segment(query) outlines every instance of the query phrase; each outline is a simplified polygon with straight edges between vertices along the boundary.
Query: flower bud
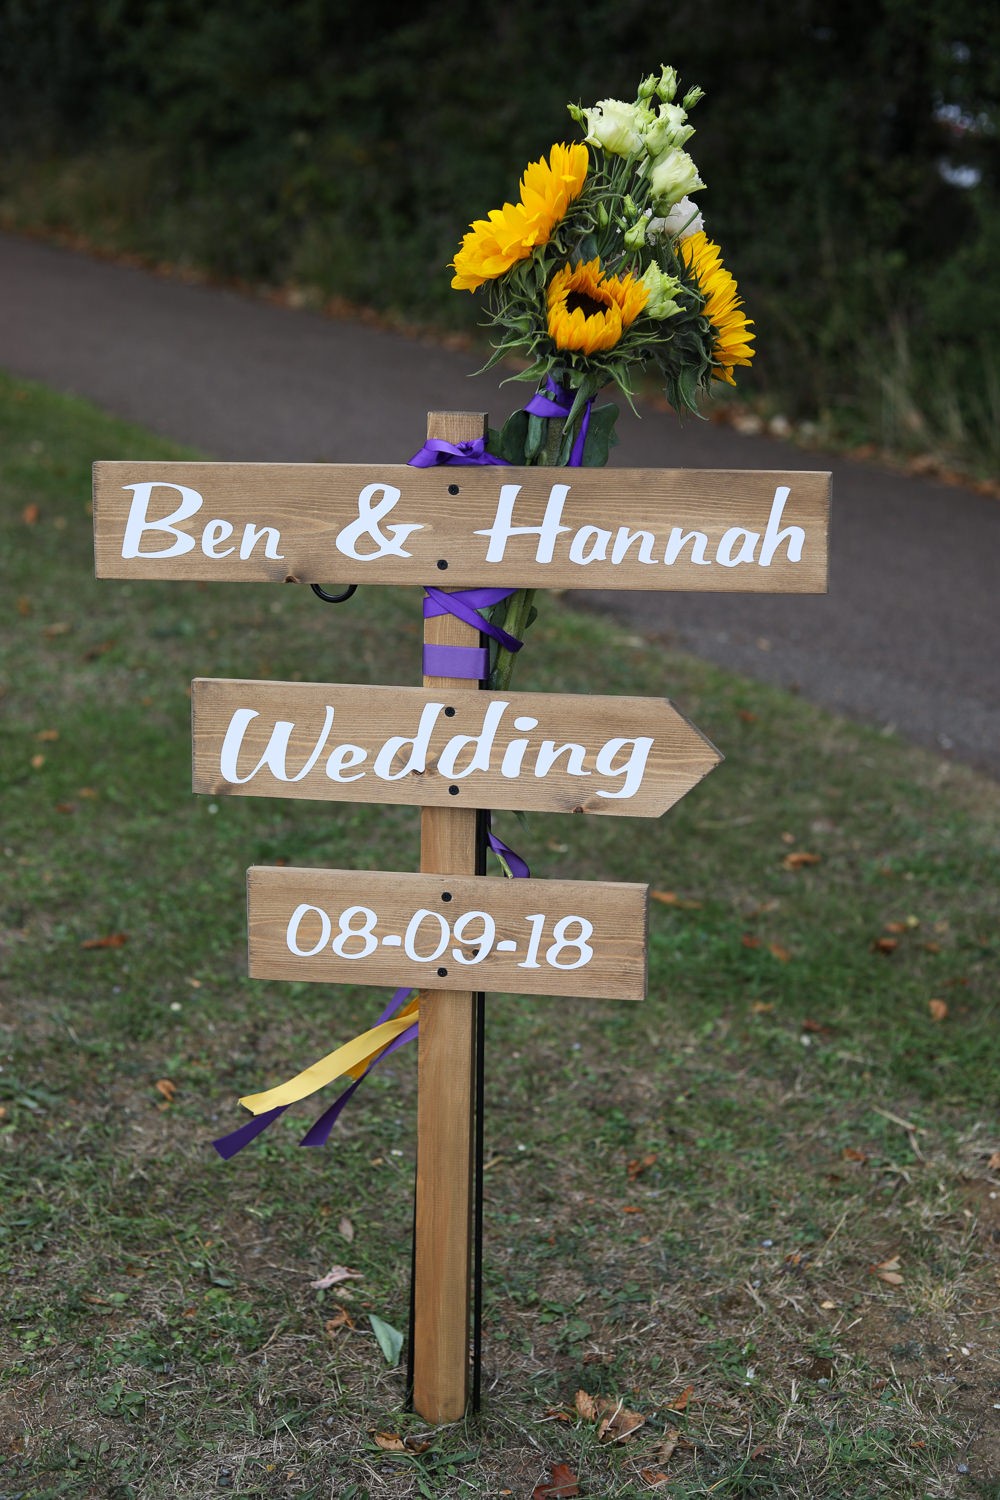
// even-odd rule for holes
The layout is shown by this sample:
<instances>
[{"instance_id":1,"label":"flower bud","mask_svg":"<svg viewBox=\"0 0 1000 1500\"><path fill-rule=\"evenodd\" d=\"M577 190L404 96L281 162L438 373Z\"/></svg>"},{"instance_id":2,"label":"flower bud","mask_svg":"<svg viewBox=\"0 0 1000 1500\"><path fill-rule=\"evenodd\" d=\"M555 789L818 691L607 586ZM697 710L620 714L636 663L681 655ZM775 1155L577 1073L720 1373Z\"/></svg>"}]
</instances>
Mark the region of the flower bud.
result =
<instances>
[{"instance_id":1,"label":"flower bud","mask_svg":"<svg viewBox=\"0 0 1000 1500\"><path fill-rule=\"evenodd\" d=\"M678 279L663 272L655 262L651 262L641 278L642 284L646 287L648 295L643 311L647 316L662 320L675 314L681 309L674 296L680 289L680 283Z\"/></svg>"}]
</instances>

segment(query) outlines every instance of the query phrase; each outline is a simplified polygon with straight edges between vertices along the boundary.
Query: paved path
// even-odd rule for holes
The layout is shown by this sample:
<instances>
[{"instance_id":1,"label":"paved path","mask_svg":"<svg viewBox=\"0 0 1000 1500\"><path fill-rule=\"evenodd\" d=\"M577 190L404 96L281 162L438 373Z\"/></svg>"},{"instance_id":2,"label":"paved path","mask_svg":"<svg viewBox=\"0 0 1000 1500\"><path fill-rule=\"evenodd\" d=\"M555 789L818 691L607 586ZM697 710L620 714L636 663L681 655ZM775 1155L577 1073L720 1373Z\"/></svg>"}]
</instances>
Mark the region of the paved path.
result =
<instances>
[{"instance_id":1,"label":"paved path","mask_svg":"<svg viewBox=\"0 0 1000 1500\"><path fill-rule=\"evenodd\" d=\"M616 459L629 465L834 470L831 589L828 597L610 593L578 595L648 633L727 667L802 691L804 696L1000 775L1000 502L973 494L703 423L648 411L641 423L626 413ZM469 357L425 342L107 263L0 234L0 366L91 399L106 409L220 457L249 460L402 461L422 442L426 408L490 409L495 419L514 409L524 386L499 390L495 375L468 379Z\"/></svg>"}]
</instances>

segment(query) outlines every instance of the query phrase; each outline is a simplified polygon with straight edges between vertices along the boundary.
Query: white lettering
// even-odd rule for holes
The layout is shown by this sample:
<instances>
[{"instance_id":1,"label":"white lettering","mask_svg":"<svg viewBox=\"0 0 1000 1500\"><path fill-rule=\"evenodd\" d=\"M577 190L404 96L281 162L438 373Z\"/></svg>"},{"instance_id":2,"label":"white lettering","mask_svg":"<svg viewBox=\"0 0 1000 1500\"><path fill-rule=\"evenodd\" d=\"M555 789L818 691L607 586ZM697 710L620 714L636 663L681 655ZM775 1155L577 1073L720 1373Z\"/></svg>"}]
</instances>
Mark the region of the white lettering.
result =
<instances>
[{"instance_id":1,"label":"white lettering","mask_svg":"<svg viewBox=\"0 0 1000 1500\"><path fill-rule=\"evenodd\" d=\"M134 491L125 530L122 547L122 559L141 558L166 558L183 555L192 550L196 544L194 538L178 530L179 523L189 520L203 505L202 495L192 488L163 481L145 481L122 487ZM181 495L181 503L172 513L155 521L148 520L148 510L153 488L171 489ZM171 535L174 539L169 545L156 550L142 551L140 546L145 531L158 531Z\"/></svg>"},{"instance_id":2,"label":"white lettering","mask_svg":"<svg viewBox=\"0 0 1000 1500\"><path fill-rule=\"evenodd\" d=\"M507 541L513 536L534 535L539 538L534 559L540 563L550 563L553 559L556 537L570 528L561 524L562 509L571 486L564 484L554 484L551 489L541 526L512 526L513 507L522 486L513 484L504 484L501 489L496 513L492 527L473 533L491 538L485 560L489 563L501 562L504 558Z\"/></svg>"},{"instance_id":3,"label":"white lettering","mask_svg":"<svg viewBox=\"0 0 1000 1500\"><path fill-rule=\"evenodd\" d=\"M266 766L278 780L286 782L299 782L313 769L329 737L334 717L334 708L327 705L324 723L312 752L300 771L293 775L287 774L286 759L290 738L295 726L291 721L276 721L264 752L254 769L245 777L238 774L239 753L249 724L260 715L257 710L241 708L234 713L226 732L220 754L220 773L226 782L236 785L246 784Z\"/></svg>"},{"instance_id":4,"label":"white lettering","mask_svg":"<svg viewBox=\"0 0 1000 1500\"><path fill-rule=\"evenodd\" d=\"M634 796L640 787L650 751L655 741L650 737L638 737L633 739L621 738L609 739L597 754L595 765L599 774L607 776L623 776L624 780L621 789L617 791L598 790L597 795L611 799L624 799ZM615 765L614 757L629 744L633 750L623 765Z\"/></svg>"},{"instance_id":5,"label":"white lettering","mask_svg":"<svg viewBox=\"0 0 1000 1500\"><path fill-rule=\"evenodd\" d=\"M259 527L252 523L246 523L239 551L241 561L249 558L256 544L261 539L265 539L264 556L274 560L283 560L284 555L277 550L280 543L280 532L276 529L267 525Z\"/></svg>"},{"instance_id":6,"label":"white lettering","mask_svg":"<svg viewBox=\"0 0 1000 1500\"><path fill-rule=\"evenodd\" d=\"M727 530L720 539L716 559L722 566L733 567L741 563L754 563L754 548L760 539L759 533L741 528L735 527ZM738 538L742 538L738 554L733 558L732 549Z\"/></svg>"},{"instance_id":7,"label":"white lettering","mask_svg":"<svg viewBox=\"0 0 1000 1500\"><path fill-rule=\"evenodd\" d=\"M612 536L610 532L595 526L587 525L576 532L569 549L569 561L583 565L596 560L605 560L607 556L607 549ZM584 554L584 549L588 542L593 542L589 553Z\"/></svg>"},{"instance_id":8,"label":"white lettering","mask_svg":"<svg viewBox=\"0 0 1000 1500\"><path fill-rule=\"evenodd\" d=\"M783 510L790 493L789 486L778 486L776 490L765 532L763 538L759 560L761 566L766 567L770 565L777 547L786 539L788 544L788 559L791 563L800 561L805 537L804 529L794 524L779 531Z\"/></svg>"},{"instance_id":9,"label":"white lettering","mask_svg":"<svg viewBox=\"0 0 1000 1500\"><path fill-rule=\"evenodd\" d=\"M201 541L201 548L206 556L214 558L222 558L231 554L236 548L230 547L222 551L218 551L218 544L232 536L234 528L231 523L221 519L215 519L206 524Z\"/></svg>"},{"instance_id":10,"label":"white lettering","mask_svg":"<svg viewBox=\"0 0 1000 1500\"><path fill-rule=\"evenodd\" d=\"M349 776L342 773L347 769L362 764L367 758L367 751L361 747L348 743L344 743L335 747L328 758L324 774L331 780L342 783L357 781L366 774L363 770Z\"/></svg>"},{"instance_id":11,"label":"white lettering","mask_svg":"<svg viewBox=\"0 0 1000 1500\"><path fill-rule=\"evenodd\" d=\"M365 487L358 496L358 518L342 529L336 539L336 547L343 555L362 561L389 556L409 557L413 555L404 549L403 543L410 534L424 528L418 524L397 524L388 526L384 533L379 524L394 508L401 497L401 491L393 485L375 483ZM356 544L365 538L375 542L377 551L358 552ZM374 497L379 494L383 497L380 501L373 503Z\"/></svg>"},{"instance_id":12,"label":"white lettering","mask_svg":"<svg viewBox=\"0 0 1000 1500\"><path fill-rule=\"evenodd\" d=\"M501 699L490 703L483 718L483 727L478 735L470 736L457 735L451 738L442 750L438 763L438 769L441 775L453 780L463 779L475 771L485 771L489 769L491 752L501 718L509 706L509 702ZM467 747L475 747L467 765L461 770L457 769L459 757Z\"/></svg>"},{"instance_id":13,"label":"white lettering","mask_svg":"<svg viewBox=\"0 0 1000 1500\"><path fill-rule=\"evenodd\" d=\"M621 526L615 535L611 557L612 563L618 564L624 559L630 546L635 542L639 542L638 562L645 564L656 564L656 559L650 554L655 540L653 533L643 530L632 532L625 526Z\"/></svg>"},{"instance_id":14,"label":"white lettering","mask_svg":"<svg viewBox=\"0 0 1000 1500\"><path fill-rule=\"evenodd\" d=\"M691 561L698 565L711 565L704 555L708 540L706 533L696 530L684 534L680 527L673 527L667 543L664 560L667 565L672 565L677 559L683 547L690 541L692 545Z\"/></svg>"},{"instance_id":15,"label":"white lettering","mask_svg":"<svg viewBox=\"0 0 1000 1500\"><path fill-rule=\"evenodd\" d=\"M326 945L332 935L332 923L328 914L318 907L304 903L296 907L289 920L286 932L286 944L290 952L297 956L310 957L316 956ZM298 932L303 919L309 913L315 913L320 919L321 939L311 948L305 949L298 946Z\"/></svg>"},{"instance_id":16,"label":"white lettering","mask_svg":"<svg viewBox=\"0 0 1000 1500\"><path fill-rule=\"evenodd\" d=\"M558 758L565 753L567 757L566 774L576 776L588 776L592 773L584 768L585 749L582 745L571 743L557 746L553 740L543 740L538 751L534 773L536 778L546 776L553 768Z\"/></svg>"},{"instance_id":17,"label":"white lettering","mask_svg":"<svg viewBox=\"0 0 1000 1500\"><path fill-rule=\"evenodd\" d=\"M389 781L400 780L412 773L422 774L426 771L429 742L438 718L446 705L442 703L429 703L423 709L416 734L412 737L394 736L387 740L373 762L373 773L381 779ZM395 758L406 745L411 747L410 753L401 768L394 771L392 767Z\"/></svg>"}]
</instances>

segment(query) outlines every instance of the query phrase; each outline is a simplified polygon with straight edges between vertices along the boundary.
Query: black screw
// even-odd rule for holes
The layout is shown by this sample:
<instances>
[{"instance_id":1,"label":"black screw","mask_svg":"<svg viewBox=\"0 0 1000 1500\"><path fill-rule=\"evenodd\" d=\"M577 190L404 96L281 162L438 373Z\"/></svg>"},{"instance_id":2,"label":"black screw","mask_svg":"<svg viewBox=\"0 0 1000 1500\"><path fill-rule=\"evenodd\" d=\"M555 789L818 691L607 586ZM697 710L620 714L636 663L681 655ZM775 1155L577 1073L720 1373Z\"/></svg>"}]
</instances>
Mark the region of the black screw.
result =
<instances>
[{"instance_id":1,"label":"black screw","mask_svg":"<svg viewBox=\"0 0 1000 1500\"><path fill-rule=\"evenodd\" d=\"M438 977L446 977L448 973L447 968L443 967L437 968L437 973Z\"/></svg>"},{"instance_id":2,"label":"black screw","mask_svg":"<svg viewBox=\"0 0 1000 1500\"><path fill-rule=\"evenodd\" d=\"M442 559L438 560L436 565L438 569L442 571L447 570L448 566L448 562Z\"/></svg>"},{"instance_id":3,"label":"black screw","mask_svg":"<svg viewBox=\"0 0 1000 1500\"><path fill-rule=\"evenodd\" d=\"M455 707L446 707L444 710L445 716L450 718L455 716L456 712Z\"/></svg>"},{"instance_id":4,"label":"black screw","mask_svg":"<svg viewBox=\"0 0 1000 1500\"><path fill-rule=\"evenodd\" d=\"M452 897L452 893L448 891L444 891L441 898L445 902L449 902L453 899Z\"/></svg>"},{"instance_id":5,"label":"black screw","mask_svg":"<svg viewBox=\"0 0 1000 1500\"><path fill-rule=\"evenodd\" d=\"M448 487L448 491L449 495L455 496L460 493L460 487L456 484L450 484Z\"/></svg>"},{"instance_id":6,"label":"black screw","mask_svg":"<svg viewBox=\"0 0 1000 1500\"><path fill-rule=\"evenodd\" d=\"M459 788L453 785L449 787L449 795L455 796L459 794Z\"/></svg>"}]
</instances>

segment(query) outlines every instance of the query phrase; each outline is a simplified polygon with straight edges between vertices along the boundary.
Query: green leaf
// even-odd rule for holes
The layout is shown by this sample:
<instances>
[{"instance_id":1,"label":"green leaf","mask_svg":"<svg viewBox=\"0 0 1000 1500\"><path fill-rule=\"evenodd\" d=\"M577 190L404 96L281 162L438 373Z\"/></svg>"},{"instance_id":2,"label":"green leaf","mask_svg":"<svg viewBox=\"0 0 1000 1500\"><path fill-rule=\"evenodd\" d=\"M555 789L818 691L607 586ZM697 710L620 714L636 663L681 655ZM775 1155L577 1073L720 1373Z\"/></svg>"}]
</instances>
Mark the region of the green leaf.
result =
<instances>
[{"instance_id":1,"label":"green leaf","mask_svg":"<svg viewBox=\"0 0 1000 1500\"><path fill-rule=\"evenodd\" d=\"M583 453L582 464L588 467L604 466L607 462L610 448L619 442L614 428L619 414L619 408L612 402L592 410Z\"/></svg>"},{"instance_id":2,"label":"green leaf","mask_svg":"<svg viewBox=\"0 0 1000 1500\"><path fill-rule=\"evenodd\" d=\"M369 1314L369 1321L376 1338L387 1364L391 1367L398 1366L404 1339L403 1334L381 1318L374 1314Z\"/></svg>"}]
</instances>

